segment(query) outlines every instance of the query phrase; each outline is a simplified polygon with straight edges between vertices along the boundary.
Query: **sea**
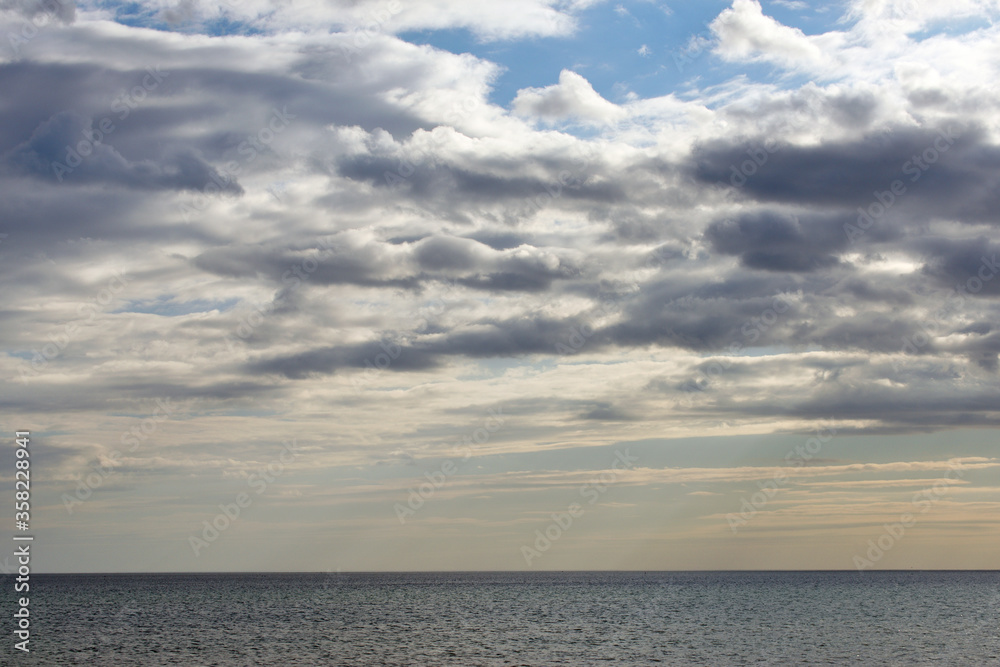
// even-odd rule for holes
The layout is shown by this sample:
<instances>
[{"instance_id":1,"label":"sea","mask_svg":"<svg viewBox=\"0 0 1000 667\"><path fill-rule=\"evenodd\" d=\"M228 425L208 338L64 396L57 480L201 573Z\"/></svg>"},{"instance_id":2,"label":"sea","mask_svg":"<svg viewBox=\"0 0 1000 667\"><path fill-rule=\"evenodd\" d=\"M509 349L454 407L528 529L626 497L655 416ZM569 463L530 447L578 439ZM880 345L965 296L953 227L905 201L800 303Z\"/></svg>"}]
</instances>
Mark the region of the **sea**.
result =
<instances>
[{"instance_id":1,"label":"sea","mask_svg":"<svg viewBox=\"0 0 1000 667\"><path fill-rule=\"evenodd\" d=\"M850 572L647 572L200 574L149 574L31 575L29 654L14 649L12 613L4 611L6 631L0 653L0 665L358 665L460 665L464 666L573 665L1000 665L1000 571L854 571ZM0 600L4 610L15 610L12 576L5 576Z\"/></svg>"}]
</instances>

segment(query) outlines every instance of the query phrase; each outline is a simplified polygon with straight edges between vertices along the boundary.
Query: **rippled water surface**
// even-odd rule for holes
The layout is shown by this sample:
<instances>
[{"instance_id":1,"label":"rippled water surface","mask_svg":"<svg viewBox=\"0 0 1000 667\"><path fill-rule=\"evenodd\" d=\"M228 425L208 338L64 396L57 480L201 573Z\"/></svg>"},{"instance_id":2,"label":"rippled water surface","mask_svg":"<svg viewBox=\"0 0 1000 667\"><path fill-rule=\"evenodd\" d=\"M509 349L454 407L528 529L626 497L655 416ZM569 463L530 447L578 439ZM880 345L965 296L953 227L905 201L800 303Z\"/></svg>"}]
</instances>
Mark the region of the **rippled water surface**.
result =
<instances>
[{"instance_id":1,"label":"rippled water surface","mask_svg":"<svg viewBox=\"0 0 1000 667\"><path fill-rule=\"evenodd\" d=\"M802 664L806 665L881 664L1000 665L1000 572L684 573L570 573L117 575L33 575L31 585L32 651L30 656L14 655L9 612L0 663L60 665L603 665L611 664L728 665ZM11 577L3 582L2 609L14 611Z\"/></svg>"}]
</instances>

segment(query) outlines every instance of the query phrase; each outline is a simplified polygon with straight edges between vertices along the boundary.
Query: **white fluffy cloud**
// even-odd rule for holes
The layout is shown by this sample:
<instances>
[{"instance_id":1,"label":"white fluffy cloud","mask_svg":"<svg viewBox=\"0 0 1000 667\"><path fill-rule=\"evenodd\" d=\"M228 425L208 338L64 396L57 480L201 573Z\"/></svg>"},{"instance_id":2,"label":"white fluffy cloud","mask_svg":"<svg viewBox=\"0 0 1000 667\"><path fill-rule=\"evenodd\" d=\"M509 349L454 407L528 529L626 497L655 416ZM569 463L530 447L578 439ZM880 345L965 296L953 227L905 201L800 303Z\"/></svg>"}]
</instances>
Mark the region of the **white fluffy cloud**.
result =
<instances>
[{"instance_id":1,"label":"white fluffy cloud","mask_svg":"<svg viewBox=\"0 0 1000 667\"><path fill-rule=\"evenodd\" d=\"M519 91L511 106L518 115L558 121L573 120L601 124L612 123L625 117L624 110L600 96L583 76L569 70L563 70L560 74L558 83L544 88L529 88Z\"/></svg>"},{"instance_id":2,"label":"white fluffy cloud","mask_svg":"<svg viewBox=\"0 0 1000 667\"><path fill-rule=\"evenodd\" d=\"M822 48L798 29L782 25L774 19L764 15L760 3L755 0L735 0L731 8L724 10L709 26L719 41L716 50L723 57L733 60L769 60L785 63L820 63L824 57Z\"/></svg>"}]
</instances>

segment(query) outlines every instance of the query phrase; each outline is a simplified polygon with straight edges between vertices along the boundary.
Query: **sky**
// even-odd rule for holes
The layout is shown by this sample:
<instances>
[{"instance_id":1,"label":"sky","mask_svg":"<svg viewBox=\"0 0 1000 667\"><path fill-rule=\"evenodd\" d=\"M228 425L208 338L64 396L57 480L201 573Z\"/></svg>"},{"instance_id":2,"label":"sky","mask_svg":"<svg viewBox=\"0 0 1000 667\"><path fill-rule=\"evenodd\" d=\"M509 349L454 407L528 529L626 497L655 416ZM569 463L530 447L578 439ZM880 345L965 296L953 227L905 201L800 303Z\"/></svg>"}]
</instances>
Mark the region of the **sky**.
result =
<instances>
[{"instance_id":1,"label":"sky","mask_svg":"<svg viewBox=\"0 0 1000 667\"><path fill-rule=\"evenodd\" d=\"M0 301L3 494L14 494L15 431L30 431L30 526L37 572L824 569L994 568L1000 557L998 185L1000 178L1000 2L994 0L706 1L230 0L0 0Z\"/></svg>"}]
</instances>

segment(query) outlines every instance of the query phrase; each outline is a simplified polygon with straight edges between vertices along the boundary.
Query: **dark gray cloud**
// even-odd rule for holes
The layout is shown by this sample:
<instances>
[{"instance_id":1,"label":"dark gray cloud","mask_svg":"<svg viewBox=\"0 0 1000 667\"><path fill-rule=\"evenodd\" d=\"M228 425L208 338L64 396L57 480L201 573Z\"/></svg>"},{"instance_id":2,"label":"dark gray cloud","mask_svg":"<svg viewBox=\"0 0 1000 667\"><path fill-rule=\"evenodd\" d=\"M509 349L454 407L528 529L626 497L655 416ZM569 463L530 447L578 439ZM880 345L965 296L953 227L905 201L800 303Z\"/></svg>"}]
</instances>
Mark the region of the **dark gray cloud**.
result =
<instances>
[{"instance_id":1,"label":"dark gray cloud","mask_svg":"<svg viewBox=\"0 0 1000 667\"><path fill-rule=\"evenodd\" d=\"M444 270L466 270L474 268L477 264L477 257L475 252L477 243L451 237L439 236L424 240L418 244L414 256L421 268L431 271Z\"/></svg>"},{"instance_id":2,"label":"dark gray cloud","mask_svg":"<svg viewBox=\"0 0 1000 667\"><path fill-rule=\"evenodd\" d=\"M704 184L737 188L743 194L758 201L845 209L852 212L858 207L867 208L878 201L879 192L889 204L886 220L899 216L946 217L966 222L993 222L997 221L996 186L999 178L1000 150L990 144L982 129L957 118L930 128L895 128L882 143L865 140L845 142L825 142L815 146L786 145L769 138L733 143L719 140L699 146L692 155L691 175ZM898 180L904 188L899 195L892 195L891 185ZM878 238L882 233L877 224L869 238Z\"/></svg>"},{"instance_id":3,"label":"dark gray cloud","mask_svg":"<svg viewBox=\"0 0 1000 667\"><path fill-rule=\"evenodd\" d=\"M371 371L390 370L400 372L409 371L432 370L438 366L438 361L428 351L396 343L389 339L382 341L316 349L311 351L287 356L256 360L248 365L247 370L252 374L273 374L292 379L303 379L311 376L333 374L344 369L362 369Z\"/></svg>"},{"instance_id":4,"label":"dark gray cloud","mask_svg":"<svg viewBox=\"0 0 1000 667\"><path fill-rule=\"evenodd\" d=\"M90 376L90 391L82 392L71 386L53 386L44 381L46 376L73 368L86 368L86 359L70 358L68 366L62 359L37 376L41 381L29 376L27 381L12 379L18 385L18 391L7 394L0 401L0 409L14 413L39 414L65 412L101 411L135 413L152 412L155 399L169 399L178 403L193 401L212 401L213 409L224 410L234 404L249 406L254 401L279 397L282 391L271 383L241 379L200 384L148 380L143 378L125 379L97 374Z\"/></svg>"},{"instance_id":5,"label":"dark gray cloud","mask_svg":"<svg viewBox=\"0 0 1000 667\"><path fill-rule=\"evenodd\" d=\"M66 111L58 113L40 125L26 142L12 149L0 157L0 162L11 176L29 176L67 184L105 182L144 189L200 190L210 183L216 183L218 191L239 195L243 190L236 181L221 175L191 149L180 149L166 154L159 160L128 161L111 145L89 140L95 134L92 121L73 112Z\"/></svg>"},{"instance_id":6,"label":"dark gray cloud","mask_svg":"<svg viewBox=\"0 0 1000 667\"><path fill-rule=\"evenodd\" d=\"M973 298L977 296L996 296L1000 294L1000 245L985 237L980 237L975 239L963 240L953 240L938 238L921 239L915 243L916 247L926 253L927 261L923 269L924 273L938 280L941 286L951 289L960 287L963 294Z\"/></svg>"},{"instance_id":7,"label":"dark gray cloud","mask_svg":"<svg viewBox=\"0 0 1000 667\"><path fill-rule=\"evenodd\" d=\"M307 352L255 360L245 368L251 374L262 372L281 374L293 379L307 377L313 374L330 374L347 368L364 369L376 367L376 357L396 352L397 356L389 359L387 366L376 370L405 371L432 369L445 363L449 356L479 359L559 354L560 344L568 350L573 350L581 328L589 332L586 321L579 319L559 320L537 316L532 318L522 317L510 320L484 319L464 327L403 344L387 339L365 343L325 347ZM429 334L434 332L434 322L428 324ZM596 339L588 349L596 349L598 345Z\"/></svg>"},{"instance_id":8,"label":"dark gray cloud","mask_svg":"<svg viewBox=\"0 0 1000 667\"><path fill-rule=\"evenodd\" d=\"M530 236L509 232L486 230L471 233L469 237L496 250L503 250L518 247L518 246L531 243Z\"/></svg>"},{"instance_id":9,"label":"dark gray cloud","mask_svg":"<svg viewBox=\"0 0 1000 667\"><path fill-rule=\"evenodd\" d=\"M305 283L319 285L347 284L418 289L423 285L446 281L480 290L537 292L550 287L555 280L579 277L584 269L571 259L543 253L538 249L523 245L524 252L500 254L489 247L472 240L442 235L414 240L401 239L354 241L331 237L322 241L315 239L305 241L302 248L292 249L286 245L230 246L207 251L194 259L194 266L217 275L238 278L264 276L287 287Z\"/></svg>"},{"instance_id":10,"label":"dark gray cloud","mask_svg":"<svg viewBox=\"0 0 1000 667\"><path fill-rule=\"evenodd\" d=\"M749 268L783 272L815 271L837 265L839 261L836 253L848 244L842 227L850 218L834 216L798 215L771 211L761 211L744 215L734 220L717 221L708 226L704 235L716 251L726 254L739 256L743 265Z\"/></svg>"},{"instance_id":11,"label":"dark gray cloud","mask_svg":"<svg viewBox=\"0 0 1000 667\"><path fill-rule=\"evenodd\" d=\"M338 163L338 172L346 178L370 183L377 187L404 191L406 195L421 201L439 201L447 198L453 206L458 203L465 205L495 202L505 202L516 206L523 215L531 215L555 201L590 205L598 203L623 201L626 195L625 186L616 179L606 180L591 179L570 183L574 187L561 186L558 175L572 166L568 161L561 168L552 169L549 177L542 178L497 174L460 167L443 162L418 168L412 172L406 170L400 175L400 158L374 155L342 157ZM532 165L519 165L518 171L527 171ZM455 201L456 194L461 196L460 202Z\"/></svg>"},{"instance_id":12,"label":"dark gray cloud","mask_svg":"<svg viewBox=\"0 0 1000 667\"><path fill-rule=\"evenodd\" d=\"M773 417L799 417L811 420L868 420L894 424L897 428L934 430L951 427L994 426L1000 424L1000 416L990 392L959 388L956 383L943 378L941 382L952 386L953 393L947 396L925 391L916 392L911 388L890 388L873 384L862 384L850 386L830 386L805 399L788 402L763 401L741 402L738 406L721 396L713 405L714 409L732 409L740 414Z\"/></svg>"},{"instance_id":13,"label":"dark gray cloud","mask_svg":"<svg viewBox=\"0 0 1000 667\"><path fill-rule=\"evenodd\" d=\"M488 291L508 291L541 292L546 290L551 286L555 276L550 273L540 272L527 272L519 273L508 271L492 273L460 278L459 283L470 288Z\"/></svg>"},{"instance_id":14,"label":"dark gray cloud","mask_svg":"<svg viewBox=\"0 0 1000 667\"><path fill-rule=\"evenodd\" d=\"M915 301L913 295L905 289L905 285L901 284L894 287L887 287L879 280L858 276L851 276L838 285L843 294L850 297L853 301L860 302L893 304L903 306L913 305Z\"/></svg>"},{"instance_id":15,"label":"dark gray cloud","mask_svg":"<svg viewBox=\"0 0 1000 667\"><path fill-rule=\"evenodd\" d=\"M194 265L203 271L232 278L248 278L265 277L274 284L289 287L305 284L325 285L344 284L406 288L415 288L419 282L418 275L393 277L394 268L388 256L380 253L377 245L373 244L363 246L333 245L324 248L315 238L306 242L313 246L305 249L291 248L284 245L232 246L215 248L193 258Z\"/></svg>"}]
</instances>

